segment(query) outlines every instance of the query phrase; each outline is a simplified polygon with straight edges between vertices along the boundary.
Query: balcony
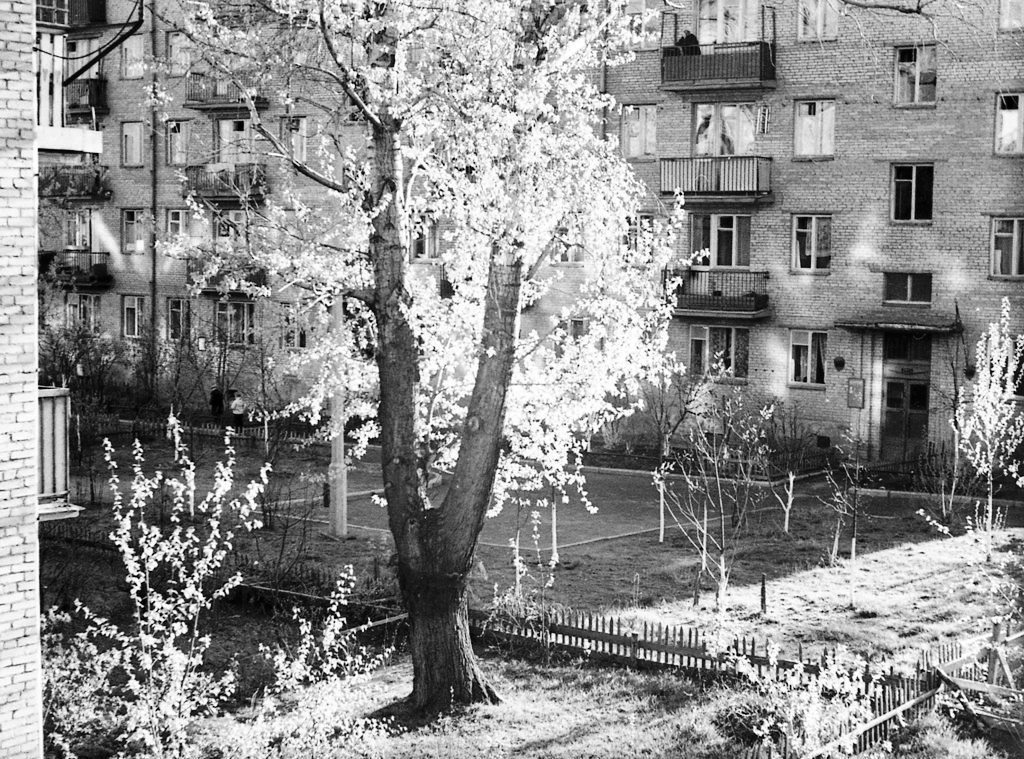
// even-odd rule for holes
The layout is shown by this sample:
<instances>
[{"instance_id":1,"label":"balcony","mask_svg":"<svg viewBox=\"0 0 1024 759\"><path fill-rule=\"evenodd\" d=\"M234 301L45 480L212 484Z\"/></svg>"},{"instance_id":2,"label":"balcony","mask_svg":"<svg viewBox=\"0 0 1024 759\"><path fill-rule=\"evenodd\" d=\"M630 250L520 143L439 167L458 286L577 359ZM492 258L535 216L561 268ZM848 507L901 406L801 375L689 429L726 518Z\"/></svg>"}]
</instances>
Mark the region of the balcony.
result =
<instances>
[{"instance_id":1,"label":"balcony","mask_svg":"<svg viewBox=\"0 0 1024 759\"><path fill-rule=\"evenodd\" d=\"M261 164L210 164L199 166L190 166L185 168L185 180L183 184L183 197L194 195L211 200L240 202L261 199L267 192L265 167Z\"/></svg>"},{"instance_id":2,"label":"balcony","mask_svg":"<svg viewBox=\"0 0 1024 759\"><path fill-rule=\"evenodd\" d=\"M202 280L202 266L190 269L189 278L192 283L202 282L201 292L208 295L219 295L225 293L246 294L251 287L266 287L268 283L268 275L265 269L252 268L242 271L222 272ZM190 266L195 267L194 263L190 262Z\"/></svg>"},{"instance_id":3,"label":"balcony","mask_svg":"<svg viewBox=\"0 0 1024 759\"><path fill-rule=\"evenodd\" d=\"M742 270L681 268L664 270L663 278L666 294L674 308L674 314L687 316L726 315L734 318L755 319L765 318L770 315L767 285L770 273ZM674 281L675 285L674 292L669 289Z\"/></svg>"},{"instance_id":4,"label":"balcony","mask_svg":"<svg viewBox=\"0 0 1024 759\"><path fill-rule=\"evenodd\" d=\"M86 27L93 24L105 24L107 20L106 15L106 0L70 0L69 4L70 16L70 26L75 27Z\"/></svg>"},{"instance_id":5,"label":"balcony","mask_svg":"<svg viewBox=\"0 0 1024 759\"><path fill-rule=\"evenodd\" d=\"M701 45L689 48L669 47L662 48L662 89L678 91L695 91L719 89L768 88L775 86L775 44L770 42L755 41L734 43Z\"/></svg>"},{"instance_id":6,"label":"balcony","mask_svg":"<svg viewBox=\"0 0 1024 759\"><path fill-rule=\"evenodd\" d=\"M106 166L94 164L85 165L79 164L54 164L39 167L39 198L71 200L102 201L109 200L113 194Z\"/></svg>"},{"instance_id":7,"label":"balcony","mask_svg":"<svg viewBox=\"0 0 1024 759\"><path fill-rule=\"evenodd\" d=\"M107 102L107 81L101 77L93 79L79 79L68 84L65 89L65 103L70 116L90 116L94 113L101 115L109 113Z\"/></svg>"},{"instance_id":8,"label":"balcony","mask_svg":"<svg viewBox=\"0 0 1024 759\"><path fill-rule=\"evenodd\" d=\"M51 272L57 283L64 287L82 290L94 290L107 289L113 286L114 279L109 269L109 252L93 252L70 248L59 251L41 251L39 255L39 267L41 273Z\"/></svg>"},{"instance_id":9,"label":"balcony","mask_svg":"<svg viewBox=\"0 0 1024 759\"><path fill-rule=\"evenodd\" d=\"M68 4L68 0L36 0L35 6L36 10L36 19L37 23L49 26L67 26L69 21Z\"/></svg>"},{"instance_id":10,"label":"balcony","mask_svg":"<svg viewBox=\"0 0 1024 759\"><path fill-rule=\"evenodd\" d=\"M664 159L660 160L661 190L662 194L670 194L678 190L685 193L687 201L696 198L718 199L722 198L756 200L765 198L771 194L771 158L755 156L709 156L704 157Z\"/></svg>"},{"instance_id":11,"label":"balcony","mask_svg":"<svg viewBox=\"0 0 1024 759\"><path fill-rule=\"evenodd\" d=\"M212 111L220 110L241 112L247 110L247 103L240 86L224 78L202 73L194 73L189 75L186 88L185 106L193 109ZM250 94L256 108L263 108L267 106L267 98L257 91Z\"/></svg>"}]
</instances>

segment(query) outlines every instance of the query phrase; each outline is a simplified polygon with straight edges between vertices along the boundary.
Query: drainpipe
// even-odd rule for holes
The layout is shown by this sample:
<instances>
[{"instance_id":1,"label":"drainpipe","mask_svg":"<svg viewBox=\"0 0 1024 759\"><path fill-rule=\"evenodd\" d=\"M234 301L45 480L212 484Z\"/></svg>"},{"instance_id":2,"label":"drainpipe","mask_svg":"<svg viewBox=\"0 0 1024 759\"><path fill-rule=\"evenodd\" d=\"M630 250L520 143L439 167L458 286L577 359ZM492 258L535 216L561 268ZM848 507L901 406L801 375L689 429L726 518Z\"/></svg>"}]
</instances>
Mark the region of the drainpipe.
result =
<instances>
[{"instance_id":1,"label":"drainpipe","mask_svg":"<svg viewBox=\"0 0 1024 759\"><path fill-rule=\"evenodd\" d=\"M157 293L158 256L156 247L158 216L158 179L159 151L157 127L159 120L158 108L154 97L154 104L151 109L151 161L152 165L150 174L151 206L151 214L152 220L150 232L151 268L151 324L152 354L155 360L158 323L157 319L159 311L157 301ZM150 17L150 29L151 49L154 59L157 55L158 35L156 17L156 0L153 0L153 11ZM155 67L152 76L152 85L154 94L159 83L158 71Z\"/></svg>"}]
</instances>

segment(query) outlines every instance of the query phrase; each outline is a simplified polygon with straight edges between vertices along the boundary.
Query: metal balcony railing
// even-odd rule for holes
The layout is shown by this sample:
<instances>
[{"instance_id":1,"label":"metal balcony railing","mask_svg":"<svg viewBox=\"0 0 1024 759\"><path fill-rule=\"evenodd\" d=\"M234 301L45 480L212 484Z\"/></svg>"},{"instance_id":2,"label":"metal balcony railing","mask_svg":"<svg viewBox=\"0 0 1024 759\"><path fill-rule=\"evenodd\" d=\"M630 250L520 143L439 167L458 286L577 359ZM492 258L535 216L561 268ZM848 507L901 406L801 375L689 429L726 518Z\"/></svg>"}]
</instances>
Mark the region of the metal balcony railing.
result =
<instances>
[{"instance_id":1,"label":"metal balcony railing","mask_svg":"<svg viewBox=\"0 0 1024 759\"><path fill-rule=\"evenodd\" d=\"M233 81L206 73L191 73L188 78L186 88L186 107L198 108L240 107L245 105L245 99L242 89ZM264 107L267 102L266 97L257 91L252 95L254 103L257 107Z\"/></svg>"},{"instance_id":2,"label":"metal balcony railing","mask_svg":"<svg viewBox=\"0 0 1024 759\"><path fill-rule=\"evenodd\" d=\"M36 0L36 22L42 24L55 25L68 26L69 15L68 10L68 0Z\"/></svg>"},{"instance_id":3,"label":"metal balcony railing","mask_svg":"<svg viewBox=\"0 0 1024 759\"><path fill-rule=\"evenodd\" d=\"M692 194L723 194L757 196L765 195L771 192L771 158L755 156L709 156L705 157L664 159L660 160L661 188L662 193L672 193L677 190Z\"/></svg>"},{"instance_id":4,"label":"metal balcony railing","mask_svg":"<svg viewBox=\"0 0 1024 759\"><path fill-rule=\"evenodd\" d=\"M41 251L39 255L39 265L41 274L52 273L60 284L79 286L94 286L103 287L113 285L113 279L109 266L110 254L106 252L95 252L72 248L68 248L60 251Z\"/></svg>"},{"instance_id":5,"label":"metal balcony railing","mask_svg":"<svg viewBox=\"0 0 1024 759\"><path fill-rule=\"evenodd\" d=\"M45 198L88 199L101 201L110 199L113 193L107 167L99 164L79 165L54 164L56 165L41 166L39 172L39 196Z\"/></svg>"},{"instance_id":6,"label":"metal balcony railing","mask_svg":"<svg viewBox=\"0 0 1024 759\"><path fill-rule=\"evenodd\" d=\"M725 84L763 84L775 81L775 47L773 43L762 41L699 45L685 48L675 47L662 47L662 85L672 89L684 89L690 86L698 88L702 85L719 82Z\"/></svg>"},{"instance_id":7,"label":"metal balcony railing","mask_svg":"<svg viewBox=\"0 0 1024 759\"><path fill-rule=\"evenodd\" d=\"M268 282L268 274L266 270L253 268L245 271L224 272L208 278L202 283L203 293L244 292L247 285L259 287L266 287ZM189 276L193 282L199 282L201 268L194 272L190 271Z\"/></svg>"},{"instance_id":8,"label":"metal balcony railing","mask_svg":"<svg viewBox=\"0 0 1024 759\"><path fill-rule=\"evenodd\" d=\"M676 310L697 310L739 312L755 312L767 309L769 302L767 283L770 273L744 270L706 269L681 268L677 269L666 269L662 275L667 296Z\"/></svg>"},{"instance_id":9,"label":"metal balcony railing","mask_svg":"<svg viewBox=\"0 0 1024 759\"><path fill-rule=\"evenodd\" d=\"M106 24L106 0L69 0L70 25L74 27L81 27L93 24Z\"/></svg>"},{"instance_id":10,"label":"metal balcony railing","mask_svg":"<svg viewBox=\"0 0 1024 759\"><path fill-rule=\"evenodd\" d=\"M68 84L65 89L65 103L70 113L88 113L94 110L99 113L105 113L109 111L107 103L107 81L101 77L93 79L78 79Z\"/></svg>"},{"instance_id":11,"label":"metal balcony railing","mask_svg":"<svg viewBox=\"0 0 1024 759\"><path fill-rule=\"evenodd\" d=\"M239 199L265 196L267 190L265 169L263 164L215 164L186 167L183 188L183 196L196 195L209 198L229 198Z\"/></svg>"}]
</instances>

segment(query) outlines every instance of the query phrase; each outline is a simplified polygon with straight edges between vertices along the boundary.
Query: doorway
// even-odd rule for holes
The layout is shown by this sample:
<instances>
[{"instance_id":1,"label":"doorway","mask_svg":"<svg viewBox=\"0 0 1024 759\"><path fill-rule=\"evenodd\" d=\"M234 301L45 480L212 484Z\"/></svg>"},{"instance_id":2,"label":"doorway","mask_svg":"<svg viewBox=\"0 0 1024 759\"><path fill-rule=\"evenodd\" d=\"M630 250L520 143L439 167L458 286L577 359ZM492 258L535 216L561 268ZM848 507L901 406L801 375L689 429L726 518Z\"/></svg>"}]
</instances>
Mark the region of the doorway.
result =
<instances>
[{"instance_id":1,"label":"doorway","mask_svg":"<svg viewBox=\"0 0 1024 759\"><path fill-rule=\"evenodd\" d=\"M930 403L930 376L931 342L930 335L910 332L888 332L883 334L882 410L880 451L881 459L891 461L908 461L917 459L927 451Z\"/></svg>"}]
</instances>

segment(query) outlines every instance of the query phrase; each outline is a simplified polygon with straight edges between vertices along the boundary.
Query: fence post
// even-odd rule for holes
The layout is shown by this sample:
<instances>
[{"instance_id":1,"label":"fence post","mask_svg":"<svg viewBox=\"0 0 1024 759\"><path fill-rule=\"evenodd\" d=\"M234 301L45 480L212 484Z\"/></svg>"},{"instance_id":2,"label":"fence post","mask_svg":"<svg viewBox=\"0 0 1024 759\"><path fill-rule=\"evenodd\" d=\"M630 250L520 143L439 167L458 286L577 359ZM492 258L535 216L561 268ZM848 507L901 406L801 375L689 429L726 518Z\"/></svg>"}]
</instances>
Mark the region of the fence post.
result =
<instances>
[{"instance_id":1,"label":"fence post","mask_svg":"<svg viewBox=\"0 0 1024 759\"><path fill-rule=\"evenodd\" d=\"M760 597L761 615L765 616L767 613L766 579L766 573L761 573L761 590Z\"/></svg>"},{"instance_id":2,"label":"fence post","mask_svg":"<svg viewBox=\"0 0 1024 759\"><path fill-rule=\"evenodd\" d=\"M987 683L994 684L996 680L998 660L997 648L1002 636L1002 623L998 621L993 623L991 641L987 656Z\"/></svg>"},{"instance_id":3,"label":"fence post","mask_svg":"<svg viewBox=\"0 0 1024 759\"><path fill-rule=\"evenodd\" d=\"M630 658L634 666L638 666L638 642L639 634L633 630L630 637Z\"/></svg>"}]
</instances>

